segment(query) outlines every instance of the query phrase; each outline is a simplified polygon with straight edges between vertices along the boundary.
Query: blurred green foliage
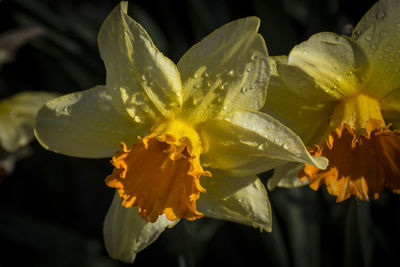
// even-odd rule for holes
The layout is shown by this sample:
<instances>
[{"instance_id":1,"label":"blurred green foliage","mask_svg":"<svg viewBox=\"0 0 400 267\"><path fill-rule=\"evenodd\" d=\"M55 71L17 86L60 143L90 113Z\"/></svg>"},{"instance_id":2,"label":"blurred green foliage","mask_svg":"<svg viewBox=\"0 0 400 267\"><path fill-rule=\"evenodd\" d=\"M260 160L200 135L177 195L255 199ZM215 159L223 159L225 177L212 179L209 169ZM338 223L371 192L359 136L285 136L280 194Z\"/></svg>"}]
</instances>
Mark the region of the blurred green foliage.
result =
<instances>
[{"instance_id":1,"label":"blurred green foliage","mask_svg":"<svg viewBox=\"0 0 400 267\"><path fill-rule=\"evenodd\" d=\"M400 197L385 191L380 200L363 203L351 199L339 204L324 189L315 192L307 187L293 189L277 189L270 194L273 211L273 233L261 233L256 229L232 223L208 219L181 223L176 227L163 233L157 241L138 255L134 266L211 266L215 265L242 266L262 265L267 266L384 266L396 261L400 234ZM114 191L104 185L104 177L113 170L108 159L94 160L71 158L46 151L36 142L32 142L33 154L17 163L15 172L4 178L0 184L0 266L126 266L122 263L110 259L104 249L102 237L102 223ZM25 90L46 90L63 94L86 89L105 82L105 71L97 49L96 38L102 21L118 2L109 0L58 0L0 0L0 41L0 47L12 56L0 68L0 98ZM129 14L143 25L159 48L170 58L176 62L188 48L219 26L238 18L253 15L260 17L262 22L260 32L266 40L270 55L287 54L292 47L319 31L331 31L345 34L375 2L366 0L353 5L344 0L255 0L245 1L203 0L151 1L130 1ZM21 40L10 47L10 42L5 42L5 37L17 32L12 41ZM33 27L41 33L33 36L27 36ZM269 172L261 175L265 182L270 176Z\"/></svg>"}]
</instances>

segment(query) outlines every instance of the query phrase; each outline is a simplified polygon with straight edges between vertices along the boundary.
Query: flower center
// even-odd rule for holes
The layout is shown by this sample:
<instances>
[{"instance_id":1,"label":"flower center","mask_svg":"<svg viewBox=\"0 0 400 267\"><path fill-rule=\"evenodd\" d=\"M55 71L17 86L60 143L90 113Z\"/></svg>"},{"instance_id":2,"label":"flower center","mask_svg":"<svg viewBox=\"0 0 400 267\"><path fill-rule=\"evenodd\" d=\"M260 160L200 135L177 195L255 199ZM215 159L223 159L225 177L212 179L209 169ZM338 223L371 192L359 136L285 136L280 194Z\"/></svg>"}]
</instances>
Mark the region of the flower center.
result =
<instances>
[{"instance_id":1,"label":"flower center","mask_svg":"<svg viewBox=\"0 0 400 267\"><path fill-rule=\"evenodd\" d=\"M176 220L182 218L193 220L200 218L204 215L196 210L196 201L205 190L200 184L200 176L211 176L210 172L204 171L200 163L201 146L199 138L195 130L179 121L171 121L160 126L152 133L129 147L121 142L122 150L116 152L111 161L115 168L112 174L106 178L106 183L109 187L117 188L120 196L124 199L122 205L127 208L137 206L141 217L150 222L155 222L159 215L165 214L169 220Z\"/></svg>"},{"instance_id":2,"label":"flower center","mask_svg":"<svg viewBox=\"0 0 400 267\"><path fill-rule=\"evenodd\" d=\"M396 130L392 131L386 126L381 114L379 102L371 98L363 95L359 95L346 99L337 105L331 120L331 131L328 136L320 146L315 146L309 150L312 155L323 156L329 159L329 167L325 170L321 170L313 166L306 164L305 169L298 174L302 180L309 179L310 186L313 190L317 190L321 184L326 184L329 193L336 196L337 203L355 195L361 200L369 200L370 197L377 198L385 186L396 193L400 193L400 133Z\"/></svg>"}]
</instances>

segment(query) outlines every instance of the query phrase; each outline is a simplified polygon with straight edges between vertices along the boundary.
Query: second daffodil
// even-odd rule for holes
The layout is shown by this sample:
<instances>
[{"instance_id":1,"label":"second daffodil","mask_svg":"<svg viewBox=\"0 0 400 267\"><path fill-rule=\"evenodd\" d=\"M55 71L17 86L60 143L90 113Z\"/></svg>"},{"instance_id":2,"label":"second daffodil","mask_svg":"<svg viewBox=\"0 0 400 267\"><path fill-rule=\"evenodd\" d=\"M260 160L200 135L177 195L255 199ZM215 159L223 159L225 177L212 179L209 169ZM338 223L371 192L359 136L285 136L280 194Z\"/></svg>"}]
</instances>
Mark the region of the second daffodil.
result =
<instances>
[{"instance_id":1,"label":"second daffodil","mask_svg":"<svg viewBox=\"0 0 400 267\"><path fill-rule=\"evenodd\" d=\"M307 163L322 168L327 164L326 159L310 155L299 137L276 120L258 111L264 104L269 76L269 67L267 51L263 38L258 34L259 19L254 17L237 20L218 29L187 51L176 65L158 50L142 26L127 15L127 2L122 2L111 13L102 25L98 38L99 49L107 71L106 85L67 95L48 102L37 115L36 136L43 146L50 150L72 156L98 158L113 156L111 162L116 168L106 179L107 186L118 189L104 222L105 245L111 257L131 263L138 252L154 241L163 230L176 224L180 219L195 220L205 216L237 222L271 231L271 212L266 190L256 174L289 161Z\"/></svg>"},{"instance_id":2,"label":"second daffodil","mask_svg":"<svg viewBox=\"0 0 400 267\"><path fill-rule=\"evenodd\" d=\"M272 59L273 73L268 91L269 95L263 111L274 115L300 135L306 144L310 146L312 154L326 156L329 161L329 166L325 171L306 164L305 168L299 164L278 168L269 184L270 189L276 185L291 186L299 184L300 180L295 177L299 171L303 169L299 174L303 181L308 179L311 188L317 190L319 186L325 184L329 193L336 196L336 201L342 201L354 195L362 200L377 199L385 186L395 193L400 193L400 134L398 130L400 119L400 1L384 0L375 4L359 22L350 38L326 32L315 34L308 40L293 48L288 57L276 57Z\"/></svg>"}]
</instances>

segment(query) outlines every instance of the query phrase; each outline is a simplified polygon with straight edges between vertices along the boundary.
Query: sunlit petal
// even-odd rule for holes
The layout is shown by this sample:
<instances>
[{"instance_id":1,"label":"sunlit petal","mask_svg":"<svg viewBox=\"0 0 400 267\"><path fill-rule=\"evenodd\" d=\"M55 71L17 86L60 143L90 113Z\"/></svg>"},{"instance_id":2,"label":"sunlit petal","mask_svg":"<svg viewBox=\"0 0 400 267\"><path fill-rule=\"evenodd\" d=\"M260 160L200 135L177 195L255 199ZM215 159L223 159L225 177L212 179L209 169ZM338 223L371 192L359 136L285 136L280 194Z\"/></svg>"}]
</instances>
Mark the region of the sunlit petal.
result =
<instances>
[{"instance_id":1,"label":"sunlit petal","mask_svg":"<svg viewBox=\"0 0 400 267\"><path fill-rule=\"evenodd\" d=\"M204 122L214 117L220 113L228 113L233 110L244 108L251 109L258 109L263 106L266 94L266 88L269 77L268 53L263 39L257 32L260 21L255 17L248 17L224 25L206 37L199 43L190 48L179 61L178 66L183 84L184 103L182 116L188 117L193 122Z\"/></svg>"},{"instance_id":2,"label":"sunlit petal","mask_svg":"<svg viewBox=\"0 0 400 267\"><path fill-rule=\"evenodd\" d=\"M223 172L214 172L213 178L202 181L207 191L198 201L198 209L204 213L208 217L227 220L259 228L266 231L271 231L272 218L271 217L271 208L266 189L260 180L256 176L248 177L229 177Z\"/></svg>"},{"instance_id":3,"label":"sunlit petal","mask_svg":"<svg viewBox=\"0 0 400 267\"><path fill-rule=\"evenodd\" d=\"M116 192L114 198L105 218L103 229L106 249L110 256L115 259L130 263L134 261L136 254L145 248L157 239L160 234L168 227L173 227L178 221L173 222L166 219L164 215L159 217L157 221L153 223L148 222L140 217L136 207L126 208L121 205L122 200Z\"/></svg>"},{"instance_id":4,"label":"sunlit petal","mask_svg":"<svg viewBox=\"0 0 400 267\"><path fill-rule=\"evenodd\" d=\"M43 146L52 151L72 156L94 158L108 157L112 156L114 152L120 148L120 141L131 143L136 141L138 136L146 136L148 129L141 128L142 125L137 123L131 118L125 114L119 112L114 108L111 97L104 86L98 86L88 90L74 93L57 98L50 101L38 112L35 130L36 137Z\"/></svg>"}]
</instances>

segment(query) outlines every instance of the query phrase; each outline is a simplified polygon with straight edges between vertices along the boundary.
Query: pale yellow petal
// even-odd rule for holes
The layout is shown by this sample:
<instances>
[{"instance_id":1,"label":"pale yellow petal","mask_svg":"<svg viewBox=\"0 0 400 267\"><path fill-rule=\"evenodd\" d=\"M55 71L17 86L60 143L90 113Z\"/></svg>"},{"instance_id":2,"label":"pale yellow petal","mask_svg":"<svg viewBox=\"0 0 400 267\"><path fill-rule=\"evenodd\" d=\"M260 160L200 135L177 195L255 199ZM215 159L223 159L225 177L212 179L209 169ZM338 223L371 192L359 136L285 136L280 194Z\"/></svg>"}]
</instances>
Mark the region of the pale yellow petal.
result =
<instances>
[{"instance_id":1,"label":"pale yellow petal","mask_svg":"<svg viewBox=\"0 0 400 267\"><path fill-rule=\"evenodd\" d=\"M260 180L256 176L248 177L229 177L222 172L217 172L213 171L213 177L202 179L201 182L207 191L204 195L203 193L197 202L197 207L199 211L203 212L205 216L218 219L226 220L251 226L270 232L272 221L271 208L266 189Z\"/></svg>"},{"instance_id":2,"label":"pale yellow petal","mask_svg":"<svg viewBox=\"0 0 400 267\"><path fill-rule=\"evenodd\" d=\"M236 111L220 119L215 119L209 122L202 128L201 137L205 151L201 159L203 164L212 168L224 170L233 176L248 176L255 175L283 164L292 161L312 164L322 169L326 168L327 162L326 158L312 158L300 138L288 128L275 119L268 115L260 112L252 111Z\"/></svg>"},{"instance_id":3,"label":"pale yellow petal","mask_svg":"<svg viewBox=\"0 0 400 267\"><path fill-rule=\"evenodd\" d=\"M136 254L148 246L157 239L160 234L168 227L172 227L179 221L169 221L164 215L160 216L155 223L148 222L139 216L137 207L126 208L121 205L123 202L116 191L114 198L105 218L103 229L105 245L107 251L111 258L120 260L124 262L131 263L135 260Z\"/></svg>"},{"instance_id":4,"label":"pale yellow petal","mask_svg":"<svg viewBox=\"0 0 400 267\"><path fill-rule=\"evenodd\" d=\"M193 122L204 122L220 114L226 114L231 111L244 108L258 110L264 103L269 76L268 55L264 40L257 32L260 21L255 17L248 17L224 25L206 37L187 51L179 61L178 66L183 84L183 96L184 102L181 116Z\"/></svg>"},{"instance_id":5,"label":"pale yellow petal","mask_svg":"<svg viewBox=\"0 0 400 267\"><path fill-rule=\"evenodd\" d=\"M327 102L325 101L321 101L318 98L311 101L300 94L298 90L292 89L285 85L280 78L276 70L276 63L286 63L288 57L283 56L279 57L270 57L271 75L270 81L268 87L268 94L265 105L261 110L266 113L277 119L300 136L304 143L308 146L315 144L318 144L325 135L329 126L329 118L333 112L336 101Z\"/></svg>"},{"instance_id":6,"label":"pale yellow petal","mask_svg":"<svg viewBox=\"0 0 400 267\"><path fill-rule=\"evenodd\" d=\"M4 172L0 174L0 178L2 174L9 175L14 171L16 162L21 159L31 156L33 153L33 149L29 146L25 146L11 153L10 153L0 150L0 172Z\"/></svg>"},{"instance_id":7,"label":"pale yellow petal","mask_svg":"<svg viewBox=\"0 0 400 267\"><path fill-rule=\"evenodd\" d=\"M120 141L130 144L137 141L137 136L144 136L149 134L150 128L143 128L141 124L136 122L124 113L120 113L115 109L107 89L103 86L98 86L88 90L62 96L48 102L38 113L35 128L35 133L38 140L46 149L59 153L71 156L93 158L109 157L120 148Z\"/></svg>"},{"instance_id":8,"label":"pale yellow petal","mask_svg":"<svg viewBox=\"0 0 400 267\"><path fill-rule=\"evenodd\" d=\"M182 104L181 80L176 65L162 54L156 47L142 26L127 15L127 10L128 2L121 2L111 13L104 22L100 30L98 38L98 43L101 57L104 61L107 73L106 85L113 93L113 97L117 107L122 105L128 112L133 117L139 120L142 115L142 104L147 102L146 108L145 112L156 116L163 115L170 118L174 113Z\"/></svg>"},{"instance_id":9,"label":"pale yellow petal","mask_svg":"<svg viewBox=\"0 0 400 267\"><path fill-rule=\"evenodd\" d=\"M386 123L394 123L397 129L399 128L396 126L400 126L399 121L400 123L400 88L399 88L386 95L382 100L381 98L381 109L383 117L384 118Z\"/></svg>"},{"instance_id":10,"label":"pale yellow petal","mask_svg":"<svg viewBox=\"0 0 400 267\"><path fill-rule=\"evenodd\" d=\"M0 101L0 146L5 150L9 152L14 152L19 148L28 144L34 138L33 129L36 114L40 107L56 95L55 93L45 92L33 92L27 91L9 97Z\"/></svg>"},{"instance_id":11,"label":"pale yellow petal","mask_svg":"<svg viewBox=\"0 0 400 267\"><path fill-rule=\"evenodd\" d=\"M359 91L368 76L369 66L368 60L362 49L353 41L346 37L342 37L333 33L323 32L312 36L306 41L294 47L291 51L289 55L287 64L278 64L278 71L282 79L286 84L305 98L311 100L328 101L340 99L343 97L349 96Z\"/></svg>"},{"instance_id":12,"label":"pale yellow petal","mask_svg":"<svg viewBox=\"0 0 400 267\"><path fill-rule=\"evenodd\" d=\"M400 23L400 2L396 0L381 0L376 3L364 16L360 21L354 30L352 38L365 50L371 64L371 74L367 85L363 90L373 96L380 98L384 97L393 91L400 88Z\"/></svg>"},{"instance_id":13,"label":"pale yellow petal","mask_svg":"<svg viewBox=\"0 0 400 267\"><path fill-rule=\"evenodd\" d=\"M304 168L304 164L293 162L289 162L274 169L274 172L272 177L268 180L267 184L267 188L271 191L277 187L281 187L288 188L304 186L304 185L308 184L308 180L302 182L299 178L298 173Z\"/></svg>"}]
</instances>

